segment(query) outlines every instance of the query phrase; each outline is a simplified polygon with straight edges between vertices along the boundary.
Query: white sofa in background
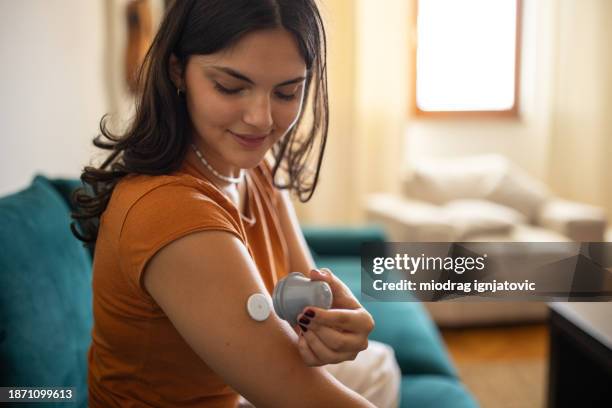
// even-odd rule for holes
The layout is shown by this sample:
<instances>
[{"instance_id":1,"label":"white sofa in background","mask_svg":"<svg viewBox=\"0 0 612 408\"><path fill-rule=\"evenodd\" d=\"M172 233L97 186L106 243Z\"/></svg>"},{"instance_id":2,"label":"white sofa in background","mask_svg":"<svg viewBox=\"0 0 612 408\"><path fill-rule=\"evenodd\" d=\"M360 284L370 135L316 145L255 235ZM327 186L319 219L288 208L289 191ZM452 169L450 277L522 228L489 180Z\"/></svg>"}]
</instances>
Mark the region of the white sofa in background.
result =
<instances>
[{"instance_id":1,"label":"white sofa in background","mask_svg":"<svg viewBox=\"0 0 612 408\"><path fill-rule=\"evenodd\" d=\"M369 195L366 204L367 219L384 227L391 242L446 242L467 241L496 242L513 241L517 242L596 241L605 241L606 217L602 209L589 205L563 200L552 195L544 185L531 177L506 159L497 155L486 155L473 157L428 161L416 164L404 181L401 195L381 193ZM452 302L426 303L435 321L442 326L456 326L542 320L546 317L546 305L538 302L488 302L484 308L482 303Z\"/></svg>"}]
</instances>

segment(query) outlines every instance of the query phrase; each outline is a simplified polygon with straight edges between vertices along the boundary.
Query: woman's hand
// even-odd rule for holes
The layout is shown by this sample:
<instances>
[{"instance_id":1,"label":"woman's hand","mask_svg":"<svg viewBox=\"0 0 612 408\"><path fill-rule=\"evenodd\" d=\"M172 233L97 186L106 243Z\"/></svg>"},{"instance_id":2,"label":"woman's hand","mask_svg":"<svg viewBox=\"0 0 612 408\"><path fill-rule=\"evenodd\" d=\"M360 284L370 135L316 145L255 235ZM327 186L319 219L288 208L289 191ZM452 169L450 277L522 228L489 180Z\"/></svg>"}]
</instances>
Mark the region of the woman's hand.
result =
<instances>
[{"instance_id":1,"label":"woman's hand","mask_svg":"<svg viewBox=\"0 0 612 408\"><path fill-rule=\"evenodd\" d=\"M374 327L374 321L371 316L361 305L344 284L326 268L315 269L310 272L310 279L324 281L330 285L333 296L332 308L328 310L315 307L306 307L298 317L299 329L302 333L298 342L298 349L305 363L310 366L318 366L337 363L355 359L359 352L365 350L368 346L368 336Z\"/></svg>"}]
</instances>

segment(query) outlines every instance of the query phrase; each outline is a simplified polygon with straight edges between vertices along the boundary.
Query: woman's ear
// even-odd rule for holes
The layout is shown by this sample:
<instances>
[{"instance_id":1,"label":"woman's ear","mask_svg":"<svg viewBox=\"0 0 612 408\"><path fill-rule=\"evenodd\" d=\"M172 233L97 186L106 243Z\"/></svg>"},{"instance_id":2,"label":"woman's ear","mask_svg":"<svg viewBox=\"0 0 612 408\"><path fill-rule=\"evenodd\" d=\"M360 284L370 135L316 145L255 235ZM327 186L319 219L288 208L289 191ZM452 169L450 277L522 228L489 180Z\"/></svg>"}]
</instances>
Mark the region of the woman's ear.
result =
<instances>
[{"instance_id":1,"label":"woman's ear","mask_svg":"<svg viewBox=\"0 0 612 408\"><path fill-rule=\"evenodd\" d=\"M172 53L169 60L169 68L168 66L171 81L172 81L177 89L184 90L184 85L183 74L184 68L178 58Z\"/></svg>"}]
</instances>

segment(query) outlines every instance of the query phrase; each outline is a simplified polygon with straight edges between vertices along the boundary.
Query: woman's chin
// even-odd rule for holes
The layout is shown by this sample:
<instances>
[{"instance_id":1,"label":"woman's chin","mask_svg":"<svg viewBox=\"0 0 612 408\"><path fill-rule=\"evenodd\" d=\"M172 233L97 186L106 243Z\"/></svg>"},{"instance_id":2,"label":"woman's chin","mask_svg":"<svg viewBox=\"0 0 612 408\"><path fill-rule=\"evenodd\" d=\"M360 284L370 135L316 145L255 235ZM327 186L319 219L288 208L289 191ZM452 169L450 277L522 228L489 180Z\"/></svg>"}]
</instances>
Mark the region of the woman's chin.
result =
<instances>
[{"instance_id":1,"label":"woman's chin","mask_svg":"<svg viewBox=\"0 0 612 408\"><path fill-rule=\"evenodd\" d=\"M265 155L265 151L261 154L255 154L252 152L247 155L242 156L244 157L237 158L233 161L236 166L243 169L251 169L256 167L263 162Z\"/></svg>"}]
</instances>

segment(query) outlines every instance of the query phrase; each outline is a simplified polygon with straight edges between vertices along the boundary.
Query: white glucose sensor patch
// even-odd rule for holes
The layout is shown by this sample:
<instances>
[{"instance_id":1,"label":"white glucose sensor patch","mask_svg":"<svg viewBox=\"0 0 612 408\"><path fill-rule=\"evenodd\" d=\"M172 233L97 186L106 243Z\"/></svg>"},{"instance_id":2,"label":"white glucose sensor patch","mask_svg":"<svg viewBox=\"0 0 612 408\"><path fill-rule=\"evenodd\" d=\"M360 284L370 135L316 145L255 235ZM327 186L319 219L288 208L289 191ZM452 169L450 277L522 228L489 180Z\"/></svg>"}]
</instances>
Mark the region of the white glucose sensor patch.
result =
<instances>
[{"instance_id":1,"label":"white glucose sensor patch","mask_svg":"<svg viewBox=\"0 0 612 408\"><path fill-rule=\"evenodd\" d=\"M257 293L250 296L247 301L247 310L251 318L257 321L262 321L266 320L270 316L271 308L266 296L260 293Z\"/></svg>"}]
</instances>

